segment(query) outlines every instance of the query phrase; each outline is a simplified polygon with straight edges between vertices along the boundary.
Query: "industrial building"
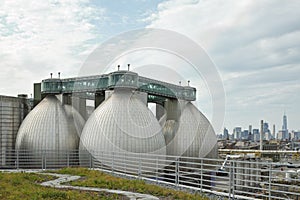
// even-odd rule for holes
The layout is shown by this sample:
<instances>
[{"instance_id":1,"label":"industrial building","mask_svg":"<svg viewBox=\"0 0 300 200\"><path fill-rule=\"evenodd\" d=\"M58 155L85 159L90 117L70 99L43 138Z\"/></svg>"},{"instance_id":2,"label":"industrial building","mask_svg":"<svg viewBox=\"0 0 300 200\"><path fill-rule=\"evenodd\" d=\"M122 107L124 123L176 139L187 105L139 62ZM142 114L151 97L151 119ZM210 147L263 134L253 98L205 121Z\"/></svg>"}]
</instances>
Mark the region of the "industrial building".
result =
<instances>
[{"instance_id":1,"label":"industrial building","mask_svg":"<svg viewBox=\"0 0 300 200\"><path fill-rule=\"evenodd\" d=\"M195 193L201 191L214 193L234 199L253 198L283 199L288 198L294 199L299 198L299 165L288 163L271 163L268 155L265 159L266 154L274 155L280 153L285 157L289 154L296 160L300 157L298 152L292 152L268 150L220 149L220 156L225 158L222 167L218 158L217 139L209 120L191 103L196 99L196 89L190 86L182 86L142 77L135 73L128 71L118 71L107 74L64 79L58 78L50 78L34 84L34 100L29 100L26 96L12 97L0 96L0 124L1 159L0 167L19 169L29 168L48 169L70 166L84 166L122 175L164 184L169 183L174 186L192 189ZM249 132L254 134L254 139L260 140L262 133L251 127ZM248 133L242 134L239 127L235 131L237 138L246 137ZM156 103L156 110L155 114L147 107L148 103ZM32 101L34 105L30 112ZM90 104L92 100L92 110Z\"/></svg>"},{"instance_id":2,"label":"industrial building","mask_svg":"<svg viewBox=\"0 0 300 200\"><path fill-rule=\"evenodd\" d=\"M9 166L13 164L12 155L14 153L16 137L20 126L23 120L26 116L30 110L30 102L27 98L27 95L19 95L18 97L0 96L0 166L5 167Z\"/></svg>"},{"instance_id":3,"label":"industrial building","mask_svg":"<svg viewBox=\"0 0 300 200\"><path fill-rule=\"evenodd\" d=\"M78 157L78 164L83 164L86 159L84 151L91 153L96 162L103 164L111 155L107 154L106 157L99 157L94 152L104 151L116 154L133 153L139 155L146 154L185 157L206 158L204 157L214 158L218 157L216 136L209 121L191 102L196 100L196 89L190 86L181 86L143 77L134 72L121 70L106 74L91 76L70 78L64 79L51 77L34 84L34 100L35 106L23 122L20 129L16 128L12 139L11 146L16 148L16 152L27 152L27 154L18 154L18 159L27 161L27 163L34 163L42 158L47 151L48 160L65 165L70 159L68 152L75 152L79 150L79 154L73 155ZM87 100L92 100L94 104L94 111L90 117L87 113ZM156 103L156 117L147 106L148 103ZM18 129L18 134L16 139L16 133ZM63 156L62 152L67 152ZM19 126L23 118L19 122Z\"/></svg>"}]
</instances>

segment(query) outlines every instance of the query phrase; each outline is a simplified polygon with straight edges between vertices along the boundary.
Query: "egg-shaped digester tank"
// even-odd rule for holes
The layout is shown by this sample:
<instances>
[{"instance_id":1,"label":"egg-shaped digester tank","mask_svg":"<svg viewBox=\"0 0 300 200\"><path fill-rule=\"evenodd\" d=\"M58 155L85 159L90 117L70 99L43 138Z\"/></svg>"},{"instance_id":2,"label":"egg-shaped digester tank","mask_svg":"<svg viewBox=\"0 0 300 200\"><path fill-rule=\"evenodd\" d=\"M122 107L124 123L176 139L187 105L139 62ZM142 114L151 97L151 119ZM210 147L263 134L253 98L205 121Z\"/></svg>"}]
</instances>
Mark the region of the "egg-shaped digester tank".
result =
<instances>
[{"instance_id":1,"label":"egg-shaped digester tank","mask_svg":"<svg viewBox=\"0 0 300 200\"><path fill-rule=\"evenodd\" d=\"M77 154L79 143L79 136L83 128L85 121L77 111L71 105L63 105L56 96L52 95L44 98L27 116L22 123L17 135L16 144L16 150L18 154L20 162L20 166L33 168L34 167L52 167L66 166L70 164L74 164L78 163L78 152Z\"/></svg>"},{"instance_id":2,"label":"egg-shaped digester tank","mask_svg":"<svg viewBox=\"0 0 300 200\"><path fill-rule=\"evenodd\" d=\"M211 124L205 116L190 102L182 101L180 107L181 112L178 120L168 120L164 123L163 132L166 140L167 150L167 155L179 156L183 157L206 158L217 158L218 155L217 150L217 139L214 131Z\"/></svg>"},{"instance_id":3,"label":"egg-shaped digester tank","mask_svg":"<svg viewBox=\"0 0 300 200\"><path fill-rule=\"evenodd\" d=\"M147 168L150 172L155 166L155 160L158 156L161 160L165 159L166 150L164 138L161 129L161 127L153 114L147 107L147 97L145 93L135 92L129 89L121 88L123 89L115 89L111 96L104 101L93 113L88 120L82 132L80 144L80 163L85 166L88 160L85 153L88 152L92 155L94 166L100 165L104 165L114 169L115 170L126 171L132 173L138 173L139 167L140 169ZM164 163L159 163L159 166L163 167ZM143 161L139 162L142 157Z\"/></svg>"}]
</instances>

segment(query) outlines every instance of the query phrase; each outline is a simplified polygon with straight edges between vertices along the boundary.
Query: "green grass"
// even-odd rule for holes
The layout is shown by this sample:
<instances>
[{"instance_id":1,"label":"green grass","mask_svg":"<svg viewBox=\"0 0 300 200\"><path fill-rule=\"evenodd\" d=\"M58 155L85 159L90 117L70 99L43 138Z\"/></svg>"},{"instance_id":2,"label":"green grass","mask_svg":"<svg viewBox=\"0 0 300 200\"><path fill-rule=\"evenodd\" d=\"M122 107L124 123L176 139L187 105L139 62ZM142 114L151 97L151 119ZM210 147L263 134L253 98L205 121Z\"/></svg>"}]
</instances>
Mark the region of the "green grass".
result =
<instances>
[{"instance_id":1,"label":"green grass","mask_svg":"<svg viewBox=\"0 0 300 200\"><path fill-rule=\"evenodd\" d=\"M67 190L57 189L40 186L39 183L49 180L56 179L56 177L45 175L30 173L4 173L0 172L0 199L6 200L15 199L22 199L27 200L25 199L31 200L46 199L50 200L51 199L61 200L70 199L85 199L89 200L94 199L112 199L110 200L119 199L127 199L123 196L114 194L93 192L88 192L72 190Z\"/></svg>"},{"instance_id":2,"label":"green grass","mask_svg":"<svg viewBox=\"0 0 300 200\"><path fill-rule=\"evenodd\" d=\"M72 199L88 199L86 200L95 199L128 199L127 197L120 195L102 192L92 192L52 188L40 186L39 183L57 178L47 175L31 173L4 173L0 172L0 199L10 200L11 199L28 199L32 200L39 199L55 199L59 200ZM159 197L161 199L173 199L196 200L209 199L198 194L192 194L180 191L165 188L150 184L146 184L144 181L138 180L129 180L116 177L94 170L89 170L85 168L64 168L64 169L52 171L50 172L65 174L69 174L83 176L79 180L68 183L66 185L93 187L122 190L127 191L149 194Z\"/></svg>"},{"instance_id":3,"label":"green grass","mask_svg":"<svg viewBox=\"0 0 300 200\"><path fill-rule=\"evenodd\" d=\"M64 174L78 175L83 177L82 179L69 183L74 186L86 186L102 188L122 190L127 191L149 194L156 196L162 199L177 199L192 200L196 200L209 199L199 194L192 194L181 191L164 188L156 185L148 184L141 180L129 180L117 177L112 176L102 172L94 170L90 170L85 168L65 168L54 172Z\"/></svg>"}]
</instances>

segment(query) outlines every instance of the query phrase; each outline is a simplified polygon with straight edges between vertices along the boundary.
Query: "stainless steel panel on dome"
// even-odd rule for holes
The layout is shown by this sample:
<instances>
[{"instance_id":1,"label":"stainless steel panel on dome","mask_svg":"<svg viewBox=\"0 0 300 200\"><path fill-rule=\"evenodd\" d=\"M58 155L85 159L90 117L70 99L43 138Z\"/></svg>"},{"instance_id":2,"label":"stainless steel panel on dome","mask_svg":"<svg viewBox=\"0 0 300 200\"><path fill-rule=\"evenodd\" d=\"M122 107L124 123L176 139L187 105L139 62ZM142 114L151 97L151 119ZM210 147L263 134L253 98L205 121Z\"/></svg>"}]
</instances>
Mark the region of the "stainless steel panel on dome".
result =
<instances>
[{"instance_id":1,"label":"stainless steel panel on dome","mask_svg":"<svg viewBox=\"0 0 300 200\"><path fill-rule=\"evenodd\" d=\"M29 106L26 98L21 98L4 96L0 96L0 166L5 166L14 164L12 160L14 152L16 136L20 125L22 121L25 117L29 111Z\"/></svg>"},{"instance_id":2,"label":"stainless steel panel on dome","mask_svg":"<svg viewBox=\"0 0 300 200\"><path fill-rule=\"evenodd\" d=\"M67 162L67 154L62 154L62 152L73 152L78 149L80 133L84 125L84 120L75 109L68 105L63 106L56 96L47 96L27 115L20 128L17 136L16 145L16 150L20 152L27 151L31 153L31 155L23 155L22 159L39 160L43 156L44 152L47 152L47 158L52 160L55 163L62 165Z\"/></svg>"},{"instance_id":3,"label":"stainless steel panel on dome","mask_svg":"<svg viewBox=\"0 0 300 200\"><path fill-rule=\"evenodd\" d=\"M161 131L161 127L153 114L141 99L142 94L134 94L130 89L118 89L113 92L111 96L100 105L89 118L82 132L80 146L80 151L88 150L92 154L95 160L118 170L122 170L114 166L110 166L111 162L105 162L114 156L124 156L127 152L131 154L135 152L138 157L141 154L157 155L155 154L166 155L166 150L164 138ZM98 155L97 152L114 152L114 155L108 153L104 155ZM124 161L129 164L134 161L132 158ZM82 161L86 160L83 155L80 155L80 160Z\"/></svg>"},{"instance_id":4,"label":"stainless steel panel on dome","mask_svg":"<svg viewBox=\"0 0 300 200\"><path fill-rule=\"evenodd\" d=\"M177 107L180 111L179 118L178 120L168 120L164 123L163 132L166 140L167 150L167 155L171 155L178 156L202 158L207 157L212 157L217 158L217 153L216 149L217 141L216 136L212 127L210 123L207 119L191 102L187 102L181 101ZM173 113L172 117L176 116Z\"/></svg>"}]
</instances>

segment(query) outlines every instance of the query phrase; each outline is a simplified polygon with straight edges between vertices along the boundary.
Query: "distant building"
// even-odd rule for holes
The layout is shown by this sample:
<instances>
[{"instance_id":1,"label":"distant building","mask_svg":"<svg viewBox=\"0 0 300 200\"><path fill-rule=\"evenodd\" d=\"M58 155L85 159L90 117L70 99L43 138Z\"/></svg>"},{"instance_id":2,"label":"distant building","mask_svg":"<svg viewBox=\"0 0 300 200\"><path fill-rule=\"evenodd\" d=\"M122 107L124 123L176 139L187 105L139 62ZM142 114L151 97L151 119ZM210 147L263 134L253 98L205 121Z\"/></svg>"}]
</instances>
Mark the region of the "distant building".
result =
<instances>
[{"instance_id":1,"label":"distant building","mask_svg":"<svg viewBox=\"0 0 300 200\"><path fill-rule=\"evenodd\" d=\"M242 128L240 127L235 127L233 130L234 139L239 140L241 139L242 132Z\"/></svg>"},{"instance_id":2,"label":"distant building","mask_svg":"<svg viewBox=\"0 0 300 200\"><path fill-rule=\"evenodd\" d=\"M282 130L287 130L288 129L287 126L287 117L284 113L283 117L283 121Z\"/></svg>"},{"instance_id":3,"label":"distant building","mask_svg":"<svg viewBox=\"0 0 300 200\"><path fill-rule=\"evenodd\" d=\"M273 138L270 132L266 132L265 135L265 140L269 140L268 141L272 139L273 139Z\"/></svg>"},{"instance_id":4,"label":"distant building","mask_svg":"<svg viewBox=\"0 0 300 200\"><path fill-rule=\"evenodd\" d=\"M295 141L296 141L300 140L300 130L298 131L293 131L292 133L294 142Z\"/></svg>"},{"instance_id":5,"label":"distant building","mask_svg":"<svg viewBox=\"0 0 300 200\"><path fill-rule=\"evenodd\" d=\"M269 132L269 126L267 122L264 122L263 125L263 133L265 133Z\"/></svg>"},{"instance_id":6,"label":"distant building","mask_svg":"<svg viewBox=\"0 0 300 200\"><path fill-rule=\"evenodd\" d=\"M235 149L248 149L250 144L250 142L248 141L238 141L235 145Z\"/></svg>"},{"instance_id":7,"label":"distant building","mask_svg":"<svg viewBox=\"0 0 300 200\"><path fill-rule=\"evenodd\" d=\"M282 132L283 136L282 134L282 140L289 140L290 139L288 130L287 121L287 117L285 113L284 112L283 119Z\"/></svg>"},{"instance_id":8,"label":"distant building","mask_svg":"<svg viewBox=\"0 0 300 200\"><path fill-rule=\"evenodd\" d=\"M279 130L277 135L277 139L280 140L285 140L286 136L285 138L285 131L283 130Z\"/></svg>"},{"instance_id":9,"label":"distant building","mask_svg":"<svg viewBox=\"0 0 300 200\"><path fill-rule=\"evenodd\" d=\"M277 141L273 140L275 141L270 140L270 141L264 144L263 146L263 150L279 150L279 143L278 145Z\"/></svg>"},{"instance_id":10,"label":"distant building","mask_svg":"<svg viewBox=\"0 0 300 200\"><path fill-rule=\"evenodd\" d=\"M249 130L248 128L249 134L248 139L249 141L253 141L253 134L252 129L252 125L249 125Z\"/></svg>"},{"instance_id":11,"label":"distant building","mask_svg":"<svg viewBox=\"0 0 300 200\"><path fill-rule=\"evenodd\" d=\"M249 138L249 131L248 130L244 130L243 132L242 130L241 139L246 140L250 139Z\"/></svg>"},{"instance_id":12,"label":"distant building","mask_svg":"<svg viewBox=\"0 0 300 200\"><path fill-rule=\"evenodd\" d=\"M260 140L260 134L259 129L253 129L253 141L257 142L258 141Z\"/></svg>"},{"instance_id":13,"label":"distant building","mask_svg":"<svg viewBox=\"0 0 300 200\"><path fill-rule=\"evenodd\" d=\"M274 140L276 137L276 133L275 124L273 124L273 128L272 137Z\"/></svg>"},{"instance_id":14,"label":"distant building","mask_svg":"<svg viewBox=\"0 0 300 200\"><path fill-rule=\"evenodd\" d=\"M228 129L224 128L223 133L223 139L227 139L228 141L229 138L229 134Z\"/></svg>"},{"instance_id":15,"label":"distant building","mask_svg":"<svg viewBox=\"0 0 300 200\"><path fill-rule=\"evenodd\" d=\"M300 141L292 141L291 144L292 145L292 149L291 150L299 151L300 149Z\"/></svg>"},{"instance_id":16,"label":"distant building","mask_svg":"<svg viewBox=\"0 0 300 200\"><path fill-rule=\"evenodd\" d=\"M271 133L269 129L269 124L266 122L264 122L263 125L263 138L264 140L268 140L272 139Z\"/></svg>"}]
</instances>

